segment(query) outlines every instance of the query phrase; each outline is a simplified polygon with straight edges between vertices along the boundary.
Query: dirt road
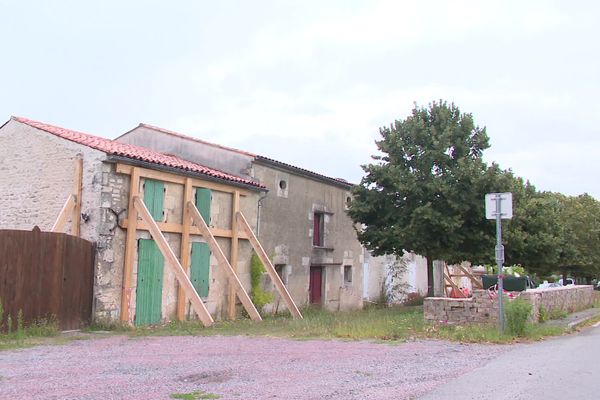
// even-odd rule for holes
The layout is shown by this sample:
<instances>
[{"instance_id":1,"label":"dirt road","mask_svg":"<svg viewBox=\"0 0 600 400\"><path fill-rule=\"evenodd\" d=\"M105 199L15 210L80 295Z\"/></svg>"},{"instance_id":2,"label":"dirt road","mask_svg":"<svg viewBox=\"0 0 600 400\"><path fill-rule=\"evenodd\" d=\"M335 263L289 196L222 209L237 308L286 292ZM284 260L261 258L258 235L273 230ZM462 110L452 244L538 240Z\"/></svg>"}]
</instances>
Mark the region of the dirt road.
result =
<instances>
[{"instance_id":1,"label":"dirt road","mask_svg":"<svg viewBox=\"0 0 600 400\"><path fill-rule=\"evenodd\" d=\"M482 365L497 355L508 350L509 346L469 345L439 341L417 341L394 345L363 342L325 341L320 340L298 341L270 338L230 337L180 337L130 338L122 336L111 336L107 338L74 341L66 345L43 346L27 349L0 352L0 399L168 399L171 394L201 391L218 395L223 399L405 399L420 395L457 376Z\"/></svg>"}]
</instances>

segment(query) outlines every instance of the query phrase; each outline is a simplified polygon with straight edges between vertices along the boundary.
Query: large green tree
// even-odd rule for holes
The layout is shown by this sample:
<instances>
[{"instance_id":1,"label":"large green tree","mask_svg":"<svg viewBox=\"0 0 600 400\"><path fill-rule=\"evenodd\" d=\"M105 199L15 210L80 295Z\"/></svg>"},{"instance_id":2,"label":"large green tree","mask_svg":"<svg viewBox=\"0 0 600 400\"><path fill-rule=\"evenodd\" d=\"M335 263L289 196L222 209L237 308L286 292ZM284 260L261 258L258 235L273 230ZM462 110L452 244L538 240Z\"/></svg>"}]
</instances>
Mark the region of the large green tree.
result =
<instances>
[{"instance_id":1,"label":"large green tree","mask_svg":"<svg viewBox=\"0 0 600 400\"><path fill-rule=\"evenodd\" d=\"M403 251L413 251L426 257L428 265L428 295L433 296L433 259L440 259L455 262L481 257L493 250L493 225L485 220L483 201L485 193L500 189L503 173L496 165L488 166L482 159L482 153L489 145L486 130L475 125L472 115L461 113L457 106L441 101L432 103L427 107L415 107L409 117L380 129L381 139L376 142L381 155L373 156L374 162L363 167L365 174L360 184L355 187L349 213L352 219L362 227L358 231L359 240L376 255L385 254L403 255ZM512 178L504 176L504 185L511 184Z\"/></svg>"}]
</instances>

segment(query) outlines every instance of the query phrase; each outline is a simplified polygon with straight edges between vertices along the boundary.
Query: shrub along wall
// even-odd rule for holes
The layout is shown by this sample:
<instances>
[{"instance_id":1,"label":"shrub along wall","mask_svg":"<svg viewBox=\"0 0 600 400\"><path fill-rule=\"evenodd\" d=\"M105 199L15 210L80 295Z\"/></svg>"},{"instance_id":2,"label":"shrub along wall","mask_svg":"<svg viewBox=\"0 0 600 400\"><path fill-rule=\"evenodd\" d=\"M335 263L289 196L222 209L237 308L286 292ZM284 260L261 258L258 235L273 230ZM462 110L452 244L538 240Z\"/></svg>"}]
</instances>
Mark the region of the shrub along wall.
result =
<instances>
[{"instance_id":1,"label":"shrub along wall","mask_svg":"<svg viewBox=\"0 0 600 400\"><path fill-rule=\"evenodd\" d=\"M498 317L498 300L491 298L486 290L474 290L471 298L465 299L433 297L424 299L424 316L426 320L437 322L462 323L487 323L497 321ZM541 289L531 289L524 292L512 292L514 296L518 296L532 304L532 312L530 316L530 322L538 323L540 305L548 312L559 311L573 312L591 307L593 303L593 285L578 285L555 288Z\"/></svg>"}]
</instances>

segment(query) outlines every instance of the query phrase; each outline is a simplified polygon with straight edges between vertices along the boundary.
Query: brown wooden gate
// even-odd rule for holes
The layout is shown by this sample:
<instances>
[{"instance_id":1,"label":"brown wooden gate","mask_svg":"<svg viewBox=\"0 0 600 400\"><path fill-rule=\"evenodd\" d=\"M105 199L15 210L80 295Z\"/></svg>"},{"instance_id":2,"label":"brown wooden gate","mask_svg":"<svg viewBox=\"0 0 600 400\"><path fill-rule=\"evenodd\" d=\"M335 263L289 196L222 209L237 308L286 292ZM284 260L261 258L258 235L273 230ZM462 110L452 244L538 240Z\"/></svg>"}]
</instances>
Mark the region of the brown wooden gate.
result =
<instances>
[{"instance_id":1,"label":"brown wooden gate","mask_svg":"<svg viewBox=\"0 0 600 400\"><path fill-rule=\"evenodd\" d=\"M36 227L32 231L12 230L0 230L0 297L4 310L4 326L9 313L15 322L17 314L21 309L24 322L29 323L37 319L54 317L58 320L60 328L64 330L79 328L89 323L92 311L95 246L90 242L80 238L62 233L42 232Z\"/></svg>"}]
</instances>

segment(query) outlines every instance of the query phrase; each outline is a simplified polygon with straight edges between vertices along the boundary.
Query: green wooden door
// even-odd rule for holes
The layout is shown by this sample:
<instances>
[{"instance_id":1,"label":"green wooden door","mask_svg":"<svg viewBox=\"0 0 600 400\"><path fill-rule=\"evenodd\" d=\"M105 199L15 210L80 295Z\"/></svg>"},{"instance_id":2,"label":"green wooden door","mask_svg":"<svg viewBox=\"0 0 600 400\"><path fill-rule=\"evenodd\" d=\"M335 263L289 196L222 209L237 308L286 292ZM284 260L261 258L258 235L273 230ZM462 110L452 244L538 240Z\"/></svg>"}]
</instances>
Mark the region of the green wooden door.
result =
<instances>
[{"instance_id":1,"label":"green wooden door","mask_svg":"<svg viewBox=\"0 0 600 400\"><path fill-rule=\"evenodd\" d=\"M135 325L140 325L155 324L160 322L161 316L163 277L164 259L154 240L148 239L140 239L138 243L138 264L137 279L136 302Z\"/></svg>"},{"instance_id":2,"label":"green wooden door","mask_svg":"<svg viewBox=\"0 0 600 400\"><path fill-rule=\"evenodd\" d=\"M207 297L209 292L209 281L210 259L210 251L207 243L194 242L192 245L191 266L191 270L190 279L193 285L200 297Z\"/></svg>"},{"instance_id":3,"label":"green wooden door","mask_svg":"<svg viewBox=\"0 0 600 400\"><path fill-rule=\"evenodd\" d=\"M164 202L164 195L165 191L164 182L147 179L144 182L144 203L155 221L162 221L164 212L163 208Z\"/></svg>"},{"instance_id":4,"label":"green wooden door","mask_svg":"<svg viewBox=\"0 0 600 400\"><path fill-rule=\"evenodd\" d=\"M210 219L211 207L212 195L210 189L202 188L197 188L196 193L195 204L204 220L206 224L210 226Z\"/></svg>"}]
</instances>

